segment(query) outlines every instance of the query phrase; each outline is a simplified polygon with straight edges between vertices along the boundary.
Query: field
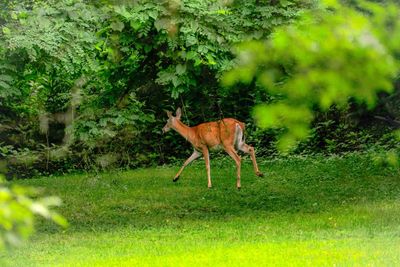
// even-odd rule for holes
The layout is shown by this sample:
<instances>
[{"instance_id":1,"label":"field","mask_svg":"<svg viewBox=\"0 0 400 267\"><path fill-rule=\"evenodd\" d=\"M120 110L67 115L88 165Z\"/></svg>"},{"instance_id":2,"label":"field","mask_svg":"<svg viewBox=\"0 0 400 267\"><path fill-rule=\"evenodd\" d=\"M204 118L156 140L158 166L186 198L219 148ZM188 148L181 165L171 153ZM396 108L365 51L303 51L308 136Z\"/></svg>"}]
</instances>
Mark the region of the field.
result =
<instances>
[{"instance_id":1,"label":"field","mask_svg":"<svg viewBox=\"0 0 400 267\"><path fill-rule=\"evenodd\" d=\"M171 181L179 166L173 166L115 172L78 174L55 177L42 177L17 183L42 188L45 195L59 195L65 204L58 209L69 220L70 228L63 230L49 222L39 220L37 226L37 233L21 247L1 255L0 260L3 266L190 266L196 264L200 266L400 266L400 170L374 165L369 155L350 154L342 157L301 157L275 160L260 160L260 168L265 174L264 178L255 177L251 164L247 157L242 166L242 191L235 188L235 170L233 162L228 158L211 160L213 189L207 189L206 173L202 159L187 167L176 184Z\"/></svg>"}]
</instances>

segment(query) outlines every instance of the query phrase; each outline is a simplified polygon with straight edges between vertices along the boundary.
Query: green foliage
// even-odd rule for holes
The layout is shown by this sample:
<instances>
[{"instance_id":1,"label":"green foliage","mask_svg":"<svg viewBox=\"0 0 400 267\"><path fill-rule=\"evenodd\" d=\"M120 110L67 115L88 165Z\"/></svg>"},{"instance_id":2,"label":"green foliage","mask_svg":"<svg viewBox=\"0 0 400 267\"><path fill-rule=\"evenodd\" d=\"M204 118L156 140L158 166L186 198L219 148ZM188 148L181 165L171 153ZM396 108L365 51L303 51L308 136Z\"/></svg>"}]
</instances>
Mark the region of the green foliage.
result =
<instances>
[{"instance_id":1,"label":"green foliage","mask_svg":"<svg viewBox=\"0 0 400 267\"><path fill-rule=\"evenodd\" d=\"M143 104L139 102L135 99L134 95L130 95L126 100L128 104L123 106L104 109L100 109L97 107L88 107L84 110L81 110L81 118L74 123L73 130L74 146L79 146L81 143L81 148L75 147L76 153L82 155L86 166L90 168L97 166L102 168L115 166L118 161L120 166L122 162L131 167L141 163L139 158L132 162L129 155L130 151L139 151L135 147L140 147L149 141L141 139L147 125L154 122L154 114L147 114L143 112ZM89 156L95 152L96 156Z\"/></svg>"},{"instance_id":2,"label":"green foliage","mask_svg":"<svg viewBox=\"0 0 400 267\"><path fill-rule=\"evenodd\" d=\"M150 80L155 81L155 85L170 94L173 99L200 91L205 95L211 92L209 88L217 85L217 80L221 73L232 66L231 45L244 40L265 37L269 34L271 28L291 20L296 17L300 5L297 1L281 6L281 4L271 5L265 3L261 4L256 1L238 1L233 4L227 4L222 1L183 1L179 2L157 1L138 1L130 5L116 6L110 10L108 25L99 32L105 39L96 45L101 55L112 61L114 66L107 62L103 65L111 72L124 68L125 72L133 76L127 81L128 85L135 84L136 88L142 86L144 82Z\"/></svg>"},{"instance_id":3,"label":"green foliage","mask_svg":"<svg viewBox=\"0 0 400 267\"><path fill-rule=\"evenodd\" d=\"M34 215L38 215L44 218L49 219L64 227L68 225L67 221L60 215L51 208L54 206L59 206L61 203L59 198L53 197L37 198L38 192L32 188L15 185L10 186L4 183L4 179L1 175L0 178L0 249L3 249L7 246L14 246L20 244L20 242L30 236L33 231Z\"/></svg>"},{"instance_id":4,"label":"green foliage","mask_svg":"<svg viewBox=\"0 0 400 267\"><path fill-rule=\"evenodd\" d=\"M376 102L378 92L390 92L394 89L392 84L398 69L398 63L395 57L398 48L389 40L392 35L398 40L397 34L400 30L396 5L392 4L384 5L368 3L368 15L349 7L339 5L333 0L330 5L303 13L301 19L296 23L278 28L267 42L253 42L241 45L237 50L237 68L227 74L224 79L225 85L231 85L239 81L250 83L257 76L257 82L272 94L279 96L280 100L266 105L258 106L255 110L255 115L260 125L267 128L276 127L282 127L287 130L282 134L278 145L281 151L286 151L294 146L298 140L303 140L309 136L309 126L313 118L312 112L317 107L324 111L334 105L340 108L346 107L350 98L359 103L365 103L371 108ZM390 28L384 26L393 21ZM383 17L384 12L390 15Z\"/></svg>"},{"instance_id":5,"label":"green foliage","mask_svg":"<svg viewBox=\"0 0 400 267\"><path fill-rule=\"evenodd\" d=\"M6 47L12 56L25 58L30 64L34 64L35 71L44 71L49 74L56 72L62 72L68 75L72 78L83 72L88 72L96 67L93 56L94 45L96 41L96 36L92 33L96 30L95 26L102 18L98 14L95 8L84 3L84 1L61 1L44 8L35 7L32 11L22 10L15 12L15 16L13 21L7 24L9 31L5 36Z\"/></svg>"},{"instance_id":6,"label":"green foliage","mask_svg":"<svg viewBox=\"0 0 400 267\"><path fill-rule=\"evenodd\" d=\"M7 155L10 177L26 177L40 173L59 172L84 168L133 167L167 163L190 154L190 147L174 133L162 136L161 128L165 121L165 110L173 110L182 105L184 121L191 125L227 117L235 117L247 124L247 140L256 146L261 155L276 155L275 143L284 148L311 134L311 141L301 145L303 151L336 153L361 148L364 139L371 143L370 132L359 129L359 125L354 126L351 134L346 134L347 120L329 124L321 131L319 116L324 110L315 115L315 103L320 104L322 95L317 87L327 78L330 83L340 75L349 70L341 79L361 75L363 69L356 69L349 65L341 66L342 71L335 73L335 67L323 55L305 56L310 50L306 43L315 38L319 41L325 37L322 29L319 33L316 24L305 22L308 10L315 7L314 1L199 1L157 1L153 0L127 1L91 1L75 0L53 1L10 1L0 15L0 66L10 66L10 70L0 70L1 127L1 145L11 151ZM232 47L245 41L267 40L272 32L277 32L269 42L267 52L263 45L255 44L262 53L254 55L257 61L272 55L267 61L277 63L270 68L276 77L270 77L273 85L268 92L264 88L268 80L264 78L254 83L252 70L242 68L235 77L251 83L238 84L230 91L220 86L221 76L236 65ZM322 9L315 18L330 31L329 23L334 22L331 26L365 24L382 40L388 37L381 31L375 31L375 26L392 20L396 15L392 9L387 17L369 16L371 22L366 22L364 16L357 13L361 22L335 20L336 10ZM283 128L264 130L254 125L251 116L251 108L265 102L276 106L269 111L260 107L260 114L265 113L264 127L275 123ZM340 56L354 52L351 41L339 43L331 36L331 40L322 44L322 52L327 54L337 48ZM305 77L309 83L315 79L312 89L317 91L309 101L301 90L290 90ZM378 71L365 80L365 92L369 95L370 79L377 81L376 77L386 71L380 63L370 66L372 71ZM378 56L380 51L370 54L367 46L360 55L354 53L354 64ZM334 76L312 74L308 69L313 63L316 67L329 66ZM347 97L331 94L326 103L342 101ZM289 46L273 41L288 37ZM310 59L306 65L296 65L298 60ZM292 29L294 34L286 36L283 29ZM286 124L294 125L296 130L287 131ZM353 35L362 40L360 29ZM294 106L288 104L289 98L297 101ZM338 35L342 38L348 33L350 28ZM290 77L297 77L297 82L290 83ZM276 135L287 136L277 141ZM348 94L353 93L355 87L350 87ZM309 132L309 123L316 127ZM297 97L290 97L292 91L297 93ZM395 43L390 40L390 47L395 48ZM307 85L303 84L304 90L309 93ZM276 86L276 81L287 83ZM291 48L296 41L299 46ZM307 32L308 23L312 32ZM302 71L310 74L301 76Z\"/></svg>"},{"instance_id":7,"label":"green foliage","mask_svg":"<svg viewBox=\"0 0 400 267\"><path fill-rule=\"evenodd\" d=\"M4 102L5 105L31 116L47 112L59 112L66 108L59 105L66 105L65 101L70 90L76 79L95 72L97 68L95 57L95 45L98 39L95 34L99 24L104 18L97 8L82 1L55 1L44 4L40 1L33 1L28 5L19 6L12 9L10 17L3 28L3 34L1 39L2 49L0 56L11 66L15 69L13 76L13 82L7 90L7 97Z\"/></svg>"},{"instance_id":8,"label":"green foliage","mask_svg":"<svg viewBox=\"0 0 400 267\"><path fill-rule=\"evenodd\" d=\"M389 137L396 145L388 147L387 145L382 145L375 148L376 152L375 161L378 164L385 166L390 166L399 168L400 166L400 149L399 145L400 141L400 131L398 130L393 132L392 132Z\"/></svg>"},{"instance_id":9,"label":"green foliage","mask_svg":"<svg viewBox=\"0 0 400 267\"><path fill-rule=\"evenodd\" d=\"M15 69L10 65L2 63L0 63L0 102L1 104L2 100L18 94L20 92L11 86L11 85L13 81L13 75L15 71Z\"/></svg>"},{"instance_id":10,"label":"green foliage","mask_svg":"<svg viewBox=\"0 0 400 267\"><path fill-rule=\"evenodd\" d=\"M188 146L176 138L160 137L160 125L164 123L165 116L164 110L174 108L178 105L186 105L185 119L191 124L226 116L240 116L244 119L248 113L248 109L240 107L238 95L249 94L240 98L250 106L256 101L249 96L255 94L258 89L243 88L233 95L229 95L218 87L218 80L224 71L232 67L232 44L249 39L266 37L276 25L287 23L297 17L297 13L302 6L301 1L292 1L286 5L279 3L272 4L253 1L237 1L233 3L225 3L221 1L182 1L175 4L167 1L139 1L130 4L113 6L108 13L109 18L98 34L103 38L96 46L101 64L101 82L97 83L96 91L102 92L98 100L104 105L111 107L131 93L144 104L143 108L154 116L156 122L148 124L147 131L142 131L141 140L149 140L146 147L139 146L137 159L142 158L142 151L148 151L149 155L165 162L167 158L186 151ZM210 108L215 111L211 118ZM236 110L247 110L242 114ZM144 112L139 116L146 116L148 112Z\"/></svg>"}]
</instances>

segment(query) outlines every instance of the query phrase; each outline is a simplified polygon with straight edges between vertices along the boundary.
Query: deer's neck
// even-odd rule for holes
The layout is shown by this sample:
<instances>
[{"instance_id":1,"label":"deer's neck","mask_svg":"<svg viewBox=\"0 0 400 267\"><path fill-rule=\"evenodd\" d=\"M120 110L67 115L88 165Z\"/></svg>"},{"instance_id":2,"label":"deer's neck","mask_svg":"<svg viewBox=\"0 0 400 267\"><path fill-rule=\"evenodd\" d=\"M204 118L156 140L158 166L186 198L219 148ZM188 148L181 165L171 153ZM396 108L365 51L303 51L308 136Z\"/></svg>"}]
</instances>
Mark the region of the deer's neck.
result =
<instances>
[{"instance_id":1,"label":"deer's neck","mask_svg":"<svg viewBox=\"0 0 400 267\"><path fill-rule=\"evenodd\" d=\"M183 137L191 143L194 144L195 133L194 129L185 124L178 120L177 120L173 128L176 131Z\"/></svg>"}]
</instances>

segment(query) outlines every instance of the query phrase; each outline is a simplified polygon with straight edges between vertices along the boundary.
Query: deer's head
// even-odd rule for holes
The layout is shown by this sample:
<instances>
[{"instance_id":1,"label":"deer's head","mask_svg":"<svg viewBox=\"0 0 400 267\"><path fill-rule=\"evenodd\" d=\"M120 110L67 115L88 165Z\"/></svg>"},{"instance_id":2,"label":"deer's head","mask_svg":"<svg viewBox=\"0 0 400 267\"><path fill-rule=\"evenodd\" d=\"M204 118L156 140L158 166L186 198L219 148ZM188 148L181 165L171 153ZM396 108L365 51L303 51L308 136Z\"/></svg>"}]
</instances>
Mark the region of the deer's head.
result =
<instances>
[{"instance_id":1,"label":"deer's head","mask_svg":"<svg viewBox=\"0 0 400 267\"><path fill-rule=\"evenodd\" d=\"M167 112L168 119L166 124L165 125L162 130L164 134L165 133L168 132L170 129L175 127L176 122L180 120L181 116L181 110L179 107L176 111L176 115L175 118L172 114L172 112L168 111Z\"/></svg>"}]
</instances>

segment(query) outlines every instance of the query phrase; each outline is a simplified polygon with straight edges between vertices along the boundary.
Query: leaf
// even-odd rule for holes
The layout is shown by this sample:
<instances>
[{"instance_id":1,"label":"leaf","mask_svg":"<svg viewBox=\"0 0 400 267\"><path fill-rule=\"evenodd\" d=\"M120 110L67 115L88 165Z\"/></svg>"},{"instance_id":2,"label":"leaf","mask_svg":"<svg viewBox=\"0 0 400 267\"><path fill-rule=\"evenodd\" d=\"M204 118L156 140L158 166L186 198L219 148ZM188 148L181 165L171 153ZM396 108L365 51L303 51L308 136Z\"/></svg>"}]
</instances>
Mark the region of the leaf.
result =
<instances>
[{"instance_id":1,"label":"leaf","mask_svg":"<svg viewBox=\"0 0 400 267\"><path fill-rule=\"evenodd\" d=\"M165 18L160 18L162 19L157 19L154 23L154 25L157 31L160 31L164 29L168 29L168 25L170 24L170 20Z\"/></svg>"},{"instance_id":2,"label":"leaf","mask_svg":"<svg viewBox=\"0 0 400 267\"><path fill-rule=\"evenodd\" d=\"M398 141L399 140L400 142L400 130L398 130L394 132L395 139L396 137Z\"/></svg>"},{"instance_id":3,"label":"leaf","mask_svg":"<svg viewBox=\"0 0 400 267\"><path fill-rule=\"evenodd\" d=\"M18 18L18 17L17 13L13 12L11 13L11 17L13 20L17 20Z\"/></svg>"},{"instance_id":4,"label":"leaf","mask_svg":"<svg viewBox=\"0 0 400 267\"><path fill-rule=\"evenodd\" d=\"M10 89L10 85L5 82L0 80L0 90L2 88L3 89L7 89L5 90Z\"/></svg>"},{"instance_id":5,"label":"leaf","mask_svg":"<svg viewBox=\"0 0 400 267\"><path fill-rule=\"evenodd\" d=\"M192 35L188 35L190 36L186 37L186 46L192 46L198 43L198 39L194 36Z\"/></svg>"},{"instance_id":6,"label":"leaf","mask_svg":"<svg viewBox=\"0 0 400 267\"><path fill-rule=\"evenodd\" d=\"M181 93L183 93L185 91L183 87L174 87L171 92L171 96L173 99L177 99Z\"/></svg>"},{"instance_id":7,"label":"leaf","mask_svg":"<svg viewBox=\"0 0 400 267\"><path fill-rule=\"evenodd\" d=\"M32 212L40 215L46 218L49 218L50 213L47 207L42 204L38 203L32 203L32 206L31 204L30 208Z\"/></svg>"},{"instance_id":8,"label":"leaf","mask_svg":"<svg viewBox=\"0 0 400 267\"><path fill-rule=\"evenodd\" d=\"M166 70L164 71L160 71L158 74L158 79L157 77L156 82L162 85L165 85L171 82L173 81L171 80L177 79L176 75L175 74L170 72L172 70Z\"/></svg>"},{"instance_id":9,"label":"leaf","mask_svg":"<svg viewBox=\"0 0 400 267\"><path fill-rule=\"evenodd\" d=\"M56 197L46 197L41 199L41 203L42 203L46 206L60 206L61 204L62 203L60 198Z\"/></svg>"},{"instance_id":10,"label":"leaf","mask_svg":"<svg viewBox=\"0 0 400 267\"><path fill-rule=\"evenodd\" d=\"M156 10L152 10L148 11L148 16L153 19L156 20L158 16L158 11Z\"/></svg>"},{"instance_id":11,"label":"leaf","mask_svg":"<svg viewBox=\"0 0 400 267\"><path fill-rule=\"evenodd\" d=\"M96 50L101 51L103 50L104 42L105 41L101 41L95 44L95 46Z\"/></svg>"},{"instance_id":12,"label":"leaf","mask_svg":"<svg viewBox=\"0 0 400 267\"><path fill-rule=\"evenodd\" d=\"M179 64L177 65L176 66L176 73L179 75L181 75L186 72L186 65Z\"/></svg>"},{"instance_id":13,"label":"leaf","mask_svg":"<svg viewBox=\"0 0 400 267\"><path fill-rule=\"evenodd\" d=\"M57 213L52 213L51 218L54 222L63 227L66 228L70 225L69 224L68 222L64 217Z\"/></svg>"},{"instance_id":14,"label":"leaf","mask_svg":"<svg viewBox=\"0 0 400 267\"><path fill-rule=\"evenodd\" d=\"M114 31L118 31L121 32L124 28L124 23L118 20L113 22L112 22L110 26Z\"/></svg>"},{"instance_id":15,"label":"leaf","mask_svg":"<svg viewBox=\"0 0 400 267\"><path fill-rule=\"evenodd\" d=\"M212 55L211 54L207 54L206 57L208 61L208 64L211 65L216 65L217 64Z\"/></svg>"},{"instance_id":16,"label":"leaf","mask_svg":"<svg viewBox=\"0 0 400 267\"><path fill-rule=\"evenodd\" d=\"M2 32L6 35L7 35L11 34L11 30L7 27L3 26L5 27L2 27Z\"/></svg>"},{"instance_id":17,"label":"leaf","mask_svg":"<svg viewBox=\"0 0 400 267\"><path fill-rule=\"evenodd\" d=\"M186 59L190 60L193 59L198 58L198 56L197 52L193 51L190 51L186 53Z\"/></svg>"},{"instance_id":18,"label":"leaf","mask_svg":"<svg viewBox=\"0 0 400 267\"><path fill-rule=\"evenodd\" d=\"M194 66L198 66L202 64L203 62L200 58L196 58L195 61Z\"/></svg>"},{"instance_id":19,"label":"leaf","mask_svg":"<svg viewBox=\"0 0 400 267\"><path fill-rule=\"evenodd\" d=\"M0 74L0 81L11 82L13 79L10 75Z\"/></svg>"},{"instance_id":20,"label":"leaf","mask_svg":"<svg viewBox=\"0 0 400 267\"><path fill-rule=\"evenodd\" d=\"M135 30L136 31L138 31L141 27L142 25L140 21L136 20L131 20L130 23L131 28Z\"/></svg>"},{"instance_id":21,"label":"leaf","mask_svg":"<svg viewBox=\"0 0 400 267\"><path fill-rule=\"evenodd\" d=\"M128 20L132 17L131 13L127 11L125 5L115 5L114 7L114 11L118 14L124 18Z\"/></svg>"},{"instance_id":22,"label":"leaf","mask_svg":"<svg viewBox=\"0 0 400 267\"><path fill-rule=\"evenodd\" d=\"M227 15L232 13L228 10L226 9L218 9L220 10L216 10L215 13L221 15Z\"/></svg>"},{"instance_id":23,"label":"leaf","mask_svg":"<svg viewBox=\"0 0 400 267\"><path fill-rule=\"evenodd\" d=\"M284 134L284 135L280 137L278 142L277 144L277 148L284 154L288 153L289 151L295 147L297 140L295 137L289 134Z\"/></svg>"},{"instance_id":24,"label":"leaf","mask_svg":"<svg viewBox=\"0 0 400 267\"><path fill-rule=\"evenodd\" d=\"M181 83L182 85L182 80L177 77L178 76L173 76L171 80L174 87L178 87Z\"/></svg>"}]
</instances>

